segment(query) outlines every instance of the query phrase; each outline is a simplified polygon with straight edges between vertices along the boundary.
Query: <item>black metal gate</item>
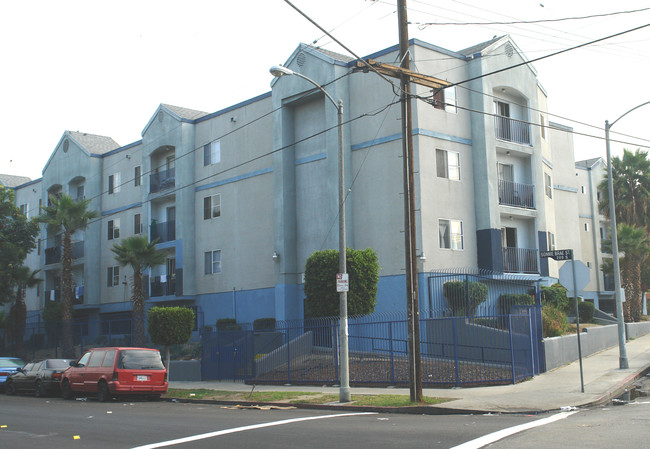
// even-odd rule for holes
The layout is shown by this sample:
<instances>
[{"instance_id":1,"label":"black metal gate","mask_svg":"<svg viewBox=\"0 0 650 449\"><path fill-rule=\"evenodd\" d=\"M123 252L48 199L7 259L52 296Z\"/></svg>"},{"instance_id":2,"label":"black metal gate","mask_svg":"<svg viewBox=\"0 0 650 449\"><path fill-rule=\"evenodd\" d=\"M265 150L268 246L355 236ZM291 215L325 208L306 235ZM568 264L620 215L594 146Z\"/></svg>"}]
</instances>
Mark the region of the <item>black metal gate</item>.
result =
<instances>
[{"instance_id":1,"label":"black metal gate","mask_svg":"<svg viewBox=\"0 0 650 449\"><path fill-rule=\"evenodd\" d=\"M203 380L243 380L252 375L253 369L253 331L218 331L204 334L202 338L202 361L201 368Z\"/></svg>"}]
</instances>

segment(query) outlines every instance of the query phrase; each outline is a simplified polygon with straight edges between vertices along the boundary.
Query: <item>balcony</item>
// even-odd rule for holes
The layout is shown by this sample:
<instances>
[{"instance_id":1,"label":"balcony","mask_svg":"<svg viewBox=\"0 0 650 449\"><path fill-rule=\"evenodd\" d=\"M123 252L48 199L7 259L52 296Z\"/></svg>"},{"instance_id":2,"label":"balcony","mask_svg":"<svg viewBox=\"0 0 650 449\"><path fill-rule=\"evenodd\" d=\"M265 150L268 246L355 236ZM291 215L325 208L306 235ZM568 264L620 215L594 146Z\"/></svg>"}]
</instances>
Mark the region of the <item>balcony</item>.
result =
<instances>
[{"instance_id":1,"label":"balcony","mask_svg":"<svg viewBox=\"0 0 650 449\"><path fill-rule=\"evenodd\" d=\"M535 249L530 249L511 247L502 248L503 254L504 272L511 273L520 273L535 274L539 273L538 262L538 251Z\"/></svg>"},{"instance_id":2,"label":"balcony","mask_svg":"<svg viewBox=\"0 0 650 449\"><path fill-rule=\"evenodd\" d=\"M62 252L62 246L54 246L56 247L45 248L45 264L47 265L59 263L61 262ZM85 257L84 256L84 241L78 241L71 244L72 254L72 258L73 260Z\"/></svg>"},{"instance_id":3,"label":"balcony","mask_svg":"<svg viewBox=\"0 0 650 449\"><path fill-rule=\"evenodd\" d=\"M530 125L526 122L503 116L495 116L495 127L497 139L515 143L529 145L531 144L530 133Z\"/></svg>"},{"instance_id":4,"label":"balcony","mask_svg":"<svg viewBox=\"0 0 650 449\"><path fill-rule=\"evenodd\" d=\"M156 223L152 223L150 227L151 241L159 239L158 243L167 242L175 240L175 221L167 221L169 222Z\"/></svg>"},{"instance_id":5,"label":"balcony","mask_svg":"<svg viewBox=\"0 0 650 449\"><path fill-rule=\"evenodd\" d=\"M150 288L150 297L155 297L175 295L176 291L176 284L175 279L170 276L156 276L151 283Z\"/></svg>"},{"instance_id":6,"label":"balcony","mask_svg":"<svg viewBox=\"0 0 650 449\"><path fill-rule=\"evenodd\" d=\"M527 209L535 209L534 198L534 185L518 183L499 179L498 189L499 195L499 204L503 205L526 208Z\"/></svg>"},{"instance_id":7,"label":"balcony","mask_svg":"<svg viewBox=\"0 0 650 449\"><path fill-rule=\"evenodd\" d=\"M170 168L170 169L161 171L150 175L150 193L155 193L175 187L175 168Z\"/></svg>"}]
</instances>

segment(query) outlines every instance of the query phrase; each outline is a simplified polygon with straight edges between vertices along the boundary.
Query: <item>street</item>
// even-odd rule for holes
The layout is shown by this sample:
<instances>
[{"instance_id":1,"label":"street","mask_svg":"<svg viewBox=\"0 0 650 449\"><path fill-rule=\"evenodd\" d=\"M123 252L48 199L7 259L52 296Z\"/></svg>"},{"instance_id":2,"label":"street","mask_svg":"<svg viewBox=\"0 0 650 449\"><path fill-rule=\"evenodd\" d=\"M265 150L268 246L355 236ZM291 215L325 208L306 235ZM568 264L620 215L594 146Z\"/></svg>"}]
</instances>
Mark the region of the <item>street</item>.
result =
<instances>
[{"instance_id":1,"label":"street","mask_svg":"<svg viewBox=\"0 0 650 449\"><path fill-rule=\"evenodd\" d=\"M86 447L97 448L215 447L250 448L263 443L266 448L303 447L316 448L348 447L361 448L452 448L460 445L464 448L477 448L489 443L471 441L501 430L523 425L533 425L544 419L559 419L554 422L514 434L488 446L492 448L546 447L574 446L587 444L591 447L642 447L647 433L642 429L650 419L650 404L640 399L631 405L605 407L581 411L569 416L554 414L535 416L513 415L456 415L444 416L362 413L343 410L274 410L236 409L214 404L195 404L164 402L148 402L140 400L99 403L93 399L66 401L59 398L9 397L3 395L0 399L0 443L1 447L28 448L43 445L52 448Z\"/></svg>"}]
</instances>

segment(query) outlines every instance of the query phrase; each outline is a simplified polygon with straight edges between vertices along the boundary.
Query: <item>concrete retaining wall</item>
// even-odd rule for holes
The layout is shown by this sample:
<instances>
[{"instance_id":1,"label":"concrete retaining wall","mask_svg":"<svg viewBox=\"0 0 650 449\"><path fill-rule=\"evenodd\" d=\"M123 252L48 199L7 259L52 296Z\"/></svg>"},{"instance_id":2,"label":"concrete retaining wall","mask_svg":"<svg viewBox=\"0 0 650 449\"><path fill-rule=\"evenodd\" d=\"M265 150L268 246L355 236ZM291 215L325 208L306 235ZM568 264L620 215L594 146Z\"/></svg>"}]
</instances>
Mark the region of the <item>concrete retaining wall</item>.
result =
<instances>
[{"instance_id":1,"label":"concrete retaining wall","mask_svg":"<svg viewBox=\"0 0 650 449\"><path fill-rule=\"evenodd\" d=\"M545 338L543 342L544 348L547 371L563 366L578 360L578 355L577 336L573 334L559 337ZM618 345L618 329L616 324L606 326L583 328L581 335L581 346L583 358L601 351ZM626 323L626 336L628 339L633 338L650 333L650 322L643 322L641 323Z\"/></svg>"},{"instance_id":2,"label":"concrete retaining wall","mask_svg":"<svg viewBox=\"0 0 650 449\"><path fill-rule=\"evenodd\" d=\"M169 379L175 381L201 381L201 360L172 360L170 362Z\"/></svg>"}]
</instances>

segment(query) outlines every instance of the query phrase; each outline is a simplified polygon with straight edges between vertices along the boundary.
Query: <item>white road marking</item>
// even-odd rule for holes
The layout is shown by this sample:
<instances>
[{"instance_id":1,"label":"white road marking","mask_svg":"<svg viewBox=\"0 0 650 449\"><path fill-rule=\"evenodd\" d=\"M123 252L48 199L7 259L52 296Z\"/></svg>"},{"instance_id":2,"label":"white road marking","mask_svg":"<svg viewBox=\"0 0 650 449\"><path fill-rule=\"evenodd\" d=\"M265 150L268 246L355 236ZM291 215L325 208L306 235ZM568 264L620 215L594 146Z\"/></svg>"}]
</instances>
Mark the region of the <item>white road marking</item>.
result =
<instances>
[{"instance_id":1,"label":"white road marking","mask_svg":"<svg viewBox=\"0 0 650 449\"><path fill-rule=\"evenodd\" d=\"M511 435L533 428L552 423L556 421L564 419L579 411L572 411L570 412L564 412L542 419L501 430L461 444L449 449L477 449Z\"/></svg>"},{"instance_id":2,"label":"white road marking","mask_svg":"<svg viewBox=\"0 0 650 449\"><path fill-rule=\"evenodd\" d=\"M374 412L360 412L358 413L350 413L330 415L309 417L297 418L259 424L245 426L217 431L193 436L151 444L136 447L131 449L152 449L180 444L223 435L268 427L278 426L288 424L305 421L343 417L361 415L377 414Z\"/></svg>"}]
</instances>

